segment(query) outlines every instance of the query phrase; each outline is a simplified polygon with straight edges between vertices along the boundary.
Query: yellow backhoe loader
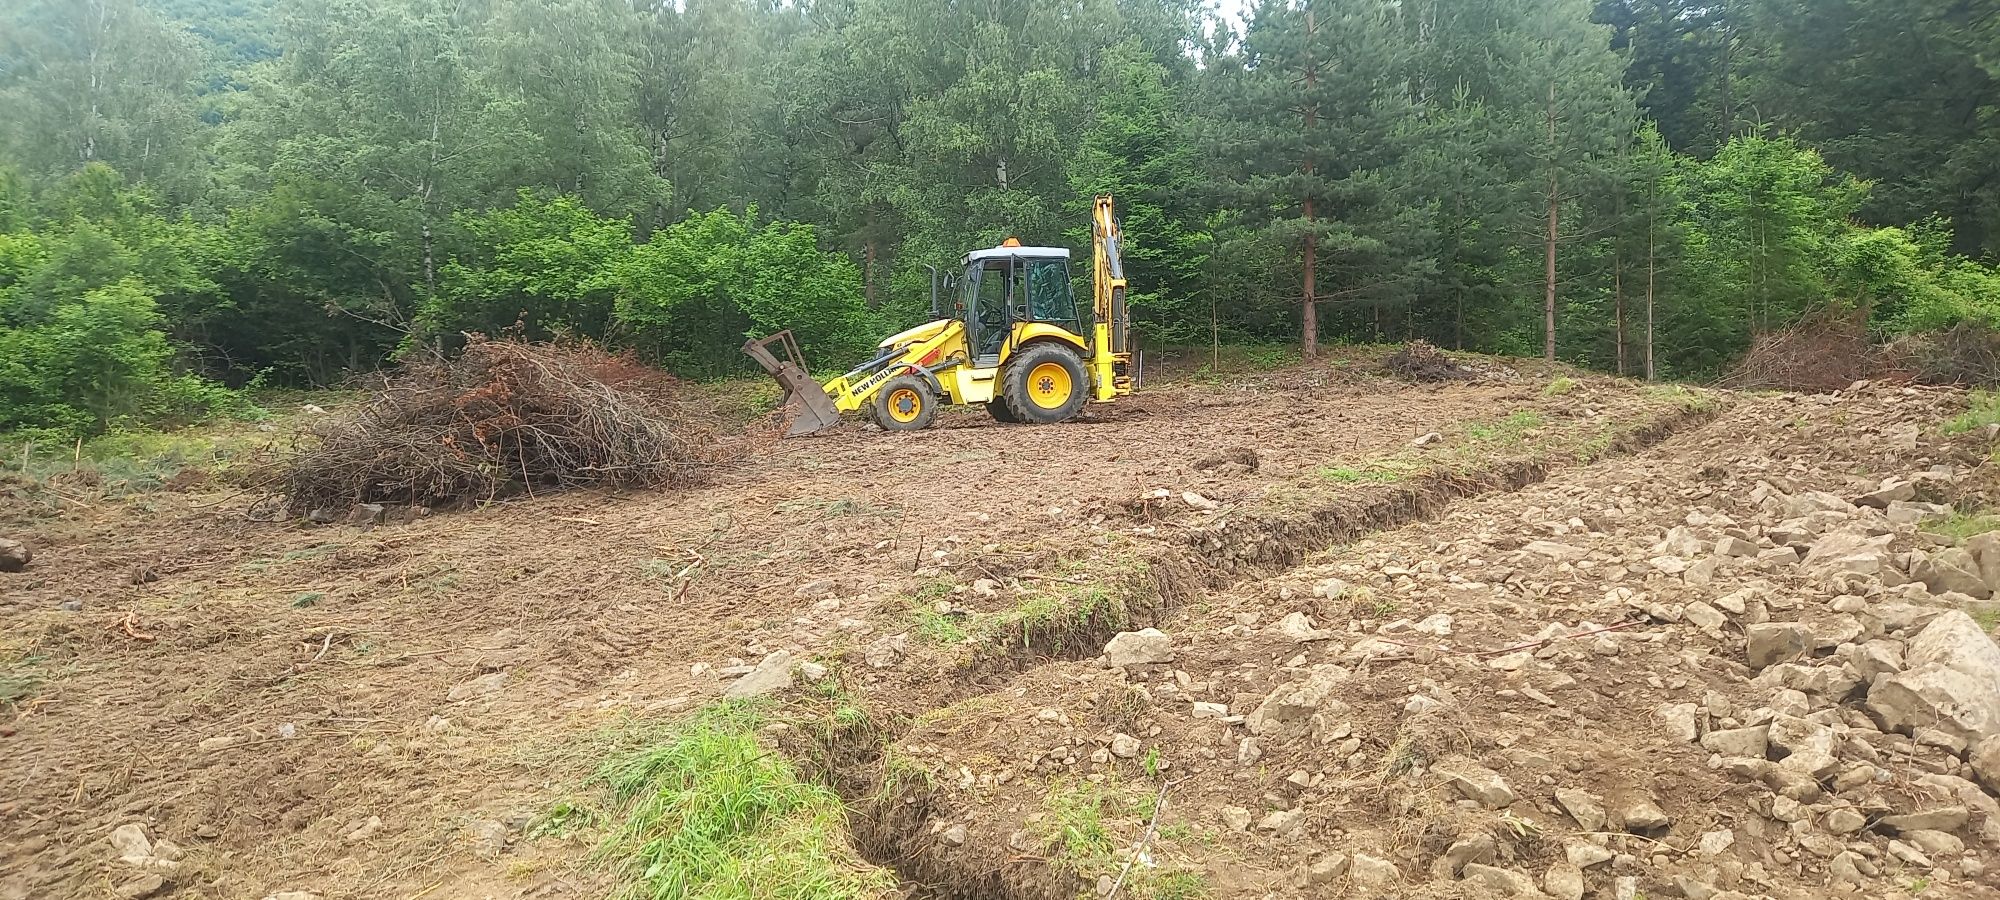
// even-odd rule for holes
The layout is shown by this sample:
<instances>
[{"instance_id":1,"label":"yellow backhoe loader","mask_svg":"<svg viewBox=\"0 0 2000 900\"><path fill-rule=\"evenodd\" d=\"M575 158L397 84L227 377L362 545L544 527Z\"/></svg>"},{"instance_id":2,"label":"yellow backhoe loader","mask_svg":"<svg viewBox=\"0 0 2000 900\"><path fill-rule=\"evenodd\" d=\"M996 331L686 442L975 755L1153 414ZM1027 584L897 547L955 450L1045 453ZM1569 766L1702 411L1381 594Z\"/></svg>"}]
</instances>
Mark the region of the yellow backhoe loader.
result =
<instances>
[{"instance_id":1,"label":"yellow backhoe loader","mask_svg":"<svg viewBox=\"0 0 2000 900\"><path fill-rule=\"evenodd\" d=\"M941 279L933 270L932 321L883 339L876 357L821 385L810 377L790 331L748 341L742 348L783 386L789 436L818 432L839 423L841 413L861 411L886 430L917 430L931 425L939 404L983 404L996 420L1013 423L1056 423L1075 416L1087 400L1108 401L1131 392L1135 383L1129 370L1126 285L1120 254L1120 232L1110 196L1099 196L1093 211L1093 298L1088 309L1079 306L1071 283L1068 248L1023 246L1015 239L964 255L958 275Z\"/></svg>"}]
</instances>

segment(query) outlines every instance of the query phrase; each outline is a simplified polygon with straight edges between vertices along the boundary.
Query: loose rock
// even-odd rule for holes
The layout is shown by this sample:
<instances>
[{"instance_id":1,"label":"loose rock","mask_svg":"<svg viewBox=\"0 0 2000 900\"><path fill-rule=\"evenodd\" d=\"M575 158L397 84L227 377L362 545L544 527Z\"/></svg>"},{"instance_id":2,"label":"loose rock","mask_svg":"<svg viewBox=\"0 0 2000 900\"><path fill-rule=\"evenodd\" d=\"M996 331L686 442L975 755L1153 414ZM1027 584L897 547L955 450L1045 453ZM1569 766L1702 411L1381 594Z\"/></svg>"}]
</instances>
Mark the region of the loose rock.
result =
<instances>
[{"instance_id":1,"label":"loose rock","mask_svg":"<svg viewBox=\"0 0 2000 900\"><path fill-rule=\"evenodd\" d=\"M17 540L0 538L0 572L18 572L24 570L32 560L33 554L28 545Z\"/></svg>"},{"instance_id":2,"label":"loose rock","mask_svg":"<svg viewBox=\"0 0 2000 900\"><path fill-rule=\"evenodd\" d=\"M1134 632L1122 632L1114 636L1106 645L1104 652L1107 665L1116 668L1126 668L1170 662L1176 657L1171 638L1166 634L1153 627Z\"/></svg>"}]
</instances>

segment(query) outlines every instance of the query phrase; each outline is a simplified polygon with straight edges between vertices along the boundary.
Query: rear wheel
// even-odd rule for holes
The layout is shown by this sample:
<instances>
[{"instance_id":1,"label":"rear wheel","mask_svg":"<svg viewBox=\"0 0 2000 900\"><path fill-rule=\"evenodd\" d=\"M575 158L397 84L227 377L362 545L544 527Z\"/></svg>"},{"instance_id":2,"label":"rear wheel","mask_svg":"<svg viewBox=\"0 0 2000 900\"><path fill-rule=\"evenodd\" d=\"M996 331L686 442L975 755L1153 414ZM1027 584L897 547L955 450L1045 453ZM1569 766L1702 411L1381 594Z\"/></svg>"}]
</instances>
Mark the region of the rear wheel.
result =
<instances>
[{"instance_id":1,"label":"rear wheel","mask_svg":"<svg viewBox=\"0 0 2000 900\"><path fill-rule=\"evenodd\" d=\"M913 431L928 427L932 422L935 414L936 398L929 385L924 379L911 375L903 375L892 379L876 394L872 404L876 420L884 430L901 431Z\"/></svg>"},{"instance_id":2,"label":"rear wheel","mask_svg":"<svg viewBox=\"0 0 2000 900\"><path fill-rule=\"evenodd\" d=\"M1002 398L1018 421L1033 423L1055 423L1071 418L1080 410L1086 400L1088 380L1082 361L1074 351L1060 344L1041 343L1026 347L1011 359L1004 377Z\"/></svg>"}]
</instances>

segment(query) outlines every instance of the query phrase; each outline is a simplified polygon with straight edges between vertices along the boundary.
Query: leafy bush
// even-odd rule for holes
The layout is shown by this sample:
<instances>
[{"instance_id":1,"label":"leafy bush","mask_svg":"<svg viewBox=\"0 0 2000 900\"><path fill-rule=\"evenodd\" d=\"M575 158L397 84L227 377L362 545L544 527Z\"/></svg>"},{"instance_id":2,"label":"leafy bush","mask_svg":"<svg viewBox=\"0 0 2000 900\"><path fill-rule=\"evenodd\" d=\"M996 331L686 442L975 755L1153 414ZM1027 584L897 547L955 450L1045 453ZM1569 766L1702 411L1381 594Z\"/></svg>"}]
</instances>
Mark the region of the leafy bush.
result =
<instances>
[{"instance_id":1,"label":"leafy bush","mask_svg":"<svg viewBox=\"0 0 2000 900\"><path fill-rule=\"evenodd\" d=\"M448 335L463 331L496 334L518 322L525 326L525 337L544 340L562 332L577 335L604 335L610 322L614 283L610 275L633 253L630 221L596 216L576 196L560 195L545 199L523 190L515 206L457 218L472 246L442 268L439 294L426 302L419 314L419 326L428 333Z\"/></svg>"},{"instance_id":2,"label":"leafy bush","mask_svg":"<svg viewBox=\"0 0 2000 900\"><path fill-rule=\"evenodd\" d=\"M859 269L843 255L820 251L813 227L781 222L759 224L754 208L739 216L725 209L697 215L655 233L649 242L636 248L614 275L617 294L612 318L633 346L675 371L716 374L744 368L738 349L743 338L791 328L810 359L843 361L865 352L877 337L874 316L863 305Z\"/></svg>"}]
</instances>

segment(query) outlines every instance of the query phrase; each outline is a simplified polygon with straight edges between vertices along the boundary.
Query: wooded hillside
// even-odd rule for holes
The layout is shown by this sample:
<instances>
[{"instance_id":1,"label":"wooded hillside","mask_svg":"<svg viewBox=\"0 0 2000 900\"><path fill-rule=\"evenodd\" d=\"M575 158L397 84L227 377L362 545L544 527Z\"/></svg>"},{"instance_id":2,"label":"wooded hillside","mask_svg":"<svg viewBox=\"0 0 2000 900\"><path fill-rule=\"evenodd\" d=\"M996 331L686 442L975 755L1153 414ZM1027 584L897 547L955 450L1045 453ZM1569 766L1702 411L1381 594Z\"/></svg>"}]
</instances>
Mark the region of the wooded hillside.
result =
<instances>
[{"instance_id":1,"label":"wooded hillside","mask_svg":"<svg viewBox=\"0 0 2000 900\"><path fill-rule=\"evenodd\" d=\"M739 370L742 336L793 327L817 366L836 368L924 310L929 266L1016 234L1031 243L1083 244L1093 194L1119 198L1143 343L1413 339L1665 378L1714 375L1758 334L1823 310L1890 334L2000 318L2000 5L1993 0L1599 0L1266 0L1224 17L1190 0L684 0L21 0L0 9L0 425L96 431L124 418L189 416L234 402L225 384L321 385L483 332L589 336L697 378Z\"/></svg>"}]
</instances>

